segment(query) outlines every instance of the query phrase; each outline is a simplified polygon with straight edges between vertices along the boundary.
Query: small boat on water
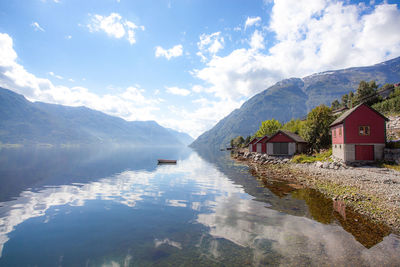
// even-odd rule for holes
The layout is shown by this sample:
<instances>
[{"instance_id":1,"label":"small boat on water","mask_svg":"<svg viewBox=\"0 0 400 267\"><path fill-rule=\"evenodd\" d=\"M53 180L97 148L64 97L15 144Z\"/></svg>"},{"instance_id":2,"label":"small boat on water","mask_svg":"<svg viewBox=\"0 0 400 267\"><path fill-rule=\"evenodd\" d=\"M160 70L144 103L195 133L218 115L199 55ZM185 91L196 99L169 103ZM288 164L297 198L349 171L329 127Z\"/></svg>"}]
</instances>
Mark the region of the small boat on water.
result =
<instances>
[{"instance_id":1,"label":"small boat on water","mask_svg":"<svg viewBox=\"0 0 400 267\"><path fill-rule=\"evenodd\" d=\"M158 164L176 164L177 162L177 160L160 159L158 159Z\"/></svg>"}]
</instances>

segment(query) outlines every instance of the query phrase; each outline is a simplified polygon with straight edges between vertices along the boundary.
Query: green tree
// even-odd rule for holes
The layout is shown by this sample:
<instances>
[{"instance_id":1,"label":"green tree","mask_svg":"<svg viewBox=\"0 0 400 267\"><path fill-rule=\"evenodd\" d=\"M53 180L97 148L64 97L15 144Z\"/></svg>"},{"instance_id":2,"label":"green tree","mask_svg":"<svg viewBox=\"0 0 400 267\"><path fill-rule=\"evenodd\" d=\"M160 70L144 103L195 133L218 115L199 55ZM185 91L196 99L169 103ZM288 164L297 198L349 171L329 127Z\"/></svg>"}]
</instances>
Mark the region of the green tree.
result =
<instances>
[{"instance_id":1,"label":"green tree","mask_svg":"<svg viewBox=\"0 0 400 267\"><path fill-rule=\"evenodd\" d=\"M318 106L308 113L306 122L305 123L301 134L303 137L309 144L311 152L315 151L319 151L320 149L329 147L331 142L330 129L329 125L333 122L334 118L331 113L331 109L324 105Z\"/></svg>"},{"instance_id":2,"label":"green tree","mask_svg":"<svg viewBox=\"0 0 400 267\"><path fill-rule=\"evenodd\" d=\"M341 100L342 102L341 101L341 106L346 107L348 107L349 97L349 96L350 95L346 94L342 96Z\"/></svg>"},{"instance_id":3,"label":"green tree","mask_svg":"<svg viewBox=\"0 0 400 267\"><path fill-rule=\"evenodd\" d=\"M335 100L331 103L331 109L334 110L338 109L340 106L340 104L338 100L337 99Z\"/></svg>"},{"instance_id":4,"label":"green tree","mask_svg":"<svg viewBox=\"0 0 400 267\"><path fill-rule=\"evenodd\" d=\"M231 140L231 147L241 147L244 142L244 138L241 136L239 136Z\"/></svg>"},{"instance_id":5,"label":"green tree","mask_svg":"<svg viewBox=\"0 0 400 267\"><path fill-rule=\"evenodd\" d=\"M378 87L375 81L365 82L367 81L361 81L357 89L356 94L356 104L365 103L371 105L377 102L378 101L378 97L377 96L376 91Z\"/></svg>"},{"instance_id":6,"label":"green tree","mask_svg":"<svg viewBox=\"0 0 400 267\"><path fill-rule=\"evenodd\" d=\"M296 120L293 119L283 125L282 129L285 130L298 134L300 134L305 122L298 119Z\"/></svg>"},{"instance_id":7,"label":"green tree","mask_svg":"<svg viewBox=\"0 0 400 267\"><path fill-rule=\"evenodd\" d=\"M394 91L390 94L389 98L394 98L400 96L400 87L395 87Z\"/></svg>"},{"instance_id":8,"label":"green tree","mask_svg":"<svg viewBox=\"0 0 400 267\"><path fill-rule=\"evenodd\" d=\"M244 144L246 144L250 142L251 140L251 136L247 136L244 142Z\"/></svg>"},{"instance_id":9,"label":"green tree","mask_svg":"<svg viewBox=\"0 0 400 267\"><path fill-rule=\"evenodd\" d=\"M393 90L395 88L394 84L387 83L383 85L379 90L380 91Z\"/></svg>"},{"instance_id":10,"label":"green tree","mask_svg":"<svg viewBox=\"0 0 400 267\"><path fill-rule=\"evenodd\" d=\"M278 121L274 119L270 119L272 120L263 121L259 129L256 133L256 136L259 137L266 135L270 136L271 135L278 131L278 130L282 128L282 124Z\"/></svg>"},{"instance_id":11,"label":"green tree","mask_svg":"<svg viewBox=\"0 0 400 267\"><path fill-rule=\"evenodd\" d=\"M352 92L349 92L348 97L348 108L351 108L355 106L356 99L354 98L356 98L354 92L350 91Z\"/></svg>"}]
</instances>

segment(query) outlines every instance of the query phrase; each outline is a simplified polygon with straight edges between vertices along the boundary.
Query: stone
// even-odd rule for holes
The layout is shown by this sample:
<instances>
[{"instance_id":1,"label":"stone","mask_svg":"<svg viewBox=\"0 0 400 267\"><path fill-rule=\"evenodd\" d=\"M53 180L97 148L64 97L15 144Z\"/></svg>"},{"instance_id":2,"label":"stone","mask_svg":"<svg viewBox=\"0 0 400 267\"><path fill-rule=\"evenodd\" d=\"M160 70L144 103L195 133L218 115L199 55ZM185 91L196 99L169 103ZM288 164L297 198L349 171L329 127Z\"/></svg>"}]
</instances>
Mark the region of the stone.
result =
<instances>
[{"instance_id":1,"label":"stone","mask_svg":"<svg viewBox=\"0 0 400 267\"><path fill-rule=\"evenodd\" d=\"M316 167L318 168L322 168L323 167L323 163L319 161L318 160L315 164Z\"/></svg>"}]
</instances>

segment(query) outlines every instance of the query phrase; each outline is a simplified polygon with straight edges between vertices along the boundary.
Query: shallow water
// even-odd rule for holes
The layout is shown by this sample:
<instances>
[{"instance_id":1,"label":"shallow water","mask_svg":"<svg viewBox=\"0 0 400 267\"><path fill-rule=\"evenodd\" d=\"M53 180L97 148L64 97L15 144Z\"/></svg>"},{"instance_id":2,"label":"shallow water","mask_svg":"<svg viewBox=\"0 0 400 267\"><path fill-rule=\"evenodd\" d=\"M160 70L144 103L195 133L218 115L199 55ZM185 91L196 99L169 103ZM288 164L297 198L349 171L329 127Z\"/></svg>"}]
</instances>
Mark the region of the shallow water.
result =
<instances>
[{"instance_id":1,"label":"shallow water","mask_svg":"<svg viewBox=\"0 0 400 267\"><path fill-rule=\"evenodd\" d=\"M385 226L373 224L365 218L345 207L343 203L331 201L312 189L296 189L289 185L278 181L262 184L251 175L246 167L230 160L229 153L195 152L185 148L141 148L97 148L52 149L46 148L0 150L0 266L205 266L284 265L315 266L328 265L357 266L400 265L400 237L392 233ZM157 165L157 158L169 158L178 159L178 165Z\"/></svg>"}]
</instances>

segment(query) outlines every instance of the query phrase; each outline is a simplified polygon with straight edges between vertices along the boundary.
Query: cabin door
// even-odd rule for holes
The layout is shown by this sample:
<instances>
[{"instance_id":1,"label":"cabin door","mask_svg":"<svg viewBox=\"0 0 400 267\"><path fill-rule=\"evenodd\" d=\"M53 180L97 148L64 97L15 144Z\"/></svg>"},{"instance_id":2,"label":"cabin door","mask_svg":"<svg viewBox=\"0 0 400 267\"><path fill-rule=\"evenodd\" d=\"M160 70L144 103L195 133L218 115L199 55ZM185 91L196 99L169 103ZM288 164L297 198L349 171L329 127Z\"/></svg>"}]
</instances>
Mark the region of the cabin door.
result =
<instances>
[{"instance_id":1,"label":"cabin door","mask_svg":"<svg viewBox=\"0 0 400 267\"><path fill-rule=\"evenodd\" d=\"M373 161L374 159L374 146L372 145L355 145L355 159L358 160L364 160Z\"/></svg>"},{"instance_id":2,"label":"cabin door","mask_svg":"<svg viewBox=\"0 0 400 267\"><path fill-rule=\"evenodd\" d=\"M273 154L278 155L287 155L288 153L288 143L273 143Z\"/></svg>"}]
</instances>

